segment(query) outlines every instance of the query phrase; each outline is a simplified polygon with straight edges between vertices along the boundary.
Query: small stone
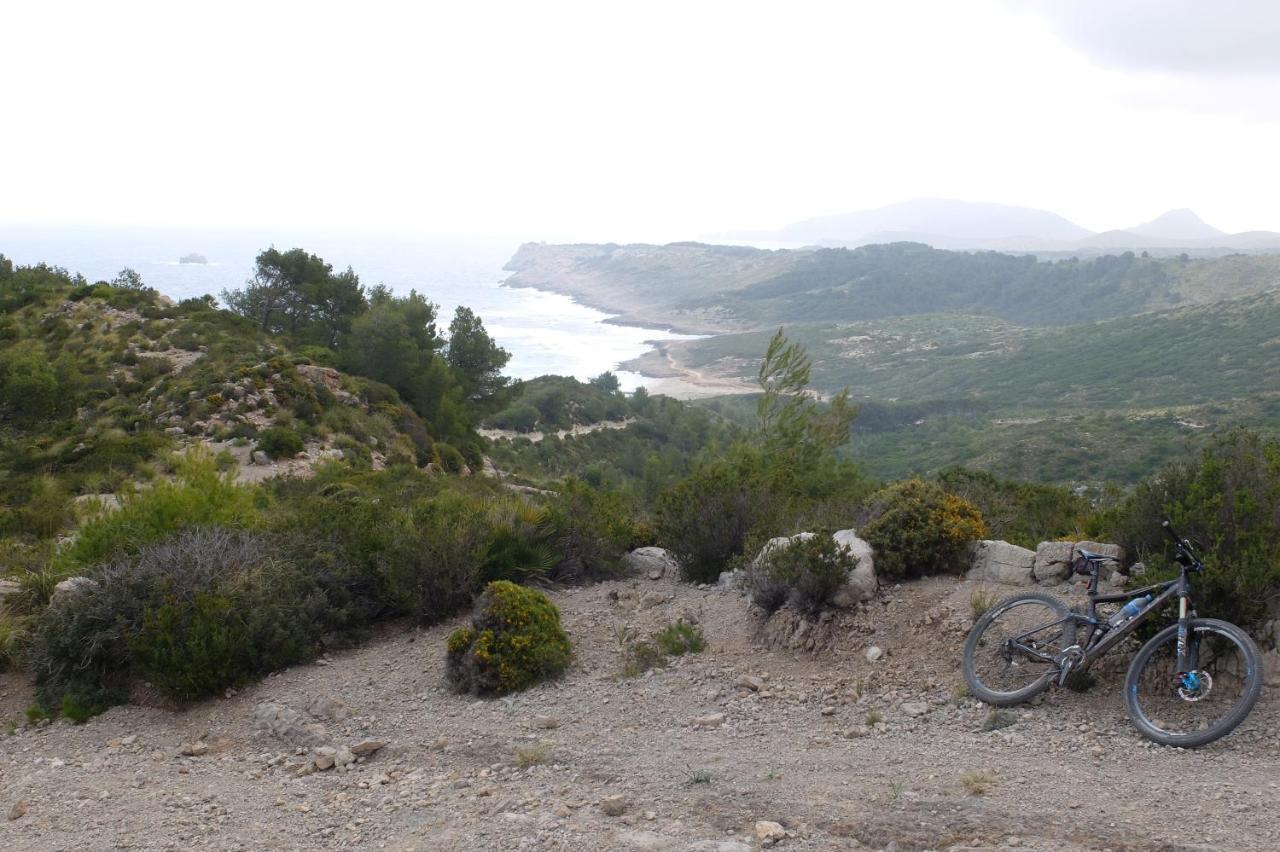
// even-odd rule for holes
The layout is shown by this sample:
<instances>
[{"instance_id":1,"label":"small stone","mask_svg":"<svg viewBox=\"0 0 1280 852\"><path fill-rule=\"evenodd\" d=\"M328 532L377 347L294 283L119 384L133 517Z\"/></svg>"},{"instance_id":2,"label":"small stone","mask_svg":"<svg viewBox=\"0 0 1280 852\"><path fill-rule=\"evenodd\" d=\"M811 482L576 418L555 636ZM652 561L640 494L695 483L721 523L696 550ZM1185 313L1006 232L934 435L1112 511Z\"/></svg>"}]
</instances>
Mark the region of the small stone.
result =
<instances>
[{"instance_id":1,"label":"small stone","mask_svg":"<svg viewBox=\"0 0 1280 852\"><path fill-rule=\"evenodd\" d=\"M344 746L340 746L335 750L334 761L336 767L345 767L355 762L356 757L352 750Z\"/></svg>"},{"instance_id":2,"label":"small stone","mask_svg":"<svg viewBox=\"0 0 1280 852\"><path fill-rule=\"evenodd\" d=\"M771 821L757 821L755 824L755 834L757 838L762 841L777 841L785 838L786 834L784 827L779 823Z\"/></svg>"},{"instance_id":3,"label":"small stone","mask_svg":"<svg viewBox=\"0 0 1280 852\"><path fill-rule=\"evenodd\" d=\"M315 768L322 771L332 769L336 763L337 750L333 747L323 746L316 749L313 761Z\"/></svg>"},{"instance_id":4,"label":"small stone","mask_svg":"<svg viewBox=\"0 0 1280 852\"><path fill-rule=\"evenodd\" d=\"M825 716L831 716L835 714L836 708L832 706L825 706L820 709L820 715Z\"/></svg>"},{"instance_id":5,"label":"small stone","mask_svg":"<svg viewBox=\"0 0 1280 852\"><path fill-rule=\"evenodd\" d=\"M929 711L928 703L921 701L916 702L903 702L900 706L901 711L908 716L915 718L922 716Z\"/></svg>"},{"instance_id":6,"label":"small stone","mask_svg":"<svg viewBox=\"0 0 1280 852\"><path fill-rule=\"evenodd\" d=\"M27 813L28 807L26 800L20 799L13 804L8 813L8 821L15 821L21 818Z\"/></svg>"},{"instance_id":7,"label":"small stone","mask_svg":"<svg viewBox=\"0 0 1280 852\"><path fill-rule=\"evenodd\" d=\"M867 648L864 654L866 660L870 663L875 663L884 657L884 651L878 646L873 645Z\"/></svg>"},{"instance_id":8,"label":"small stone","mask_svg":"<svg viewBox=\"0 0 1280 852\"><path fill-rule=\"evenodd\" d=\"M735 686L745 688L755 692L761 691L764 687L764 681L760 677L744 674L738 676L735 682Z\"/></svg>"},{"instance_id":9,"label":"small stone","mask_svg":"<svg viewBox=\"0 0 1280 852\"><path fill-rule=\"evenodd\" d=\"M572 815L572 811L566 804L561 804L556 807L554 811L555 816L562 818L567 818Z\"/></svg>"},{"instance_id":10,"label":"small stone","mask_svg":"<svg viewBox=\"0 0 1280 852\"><path fill-rule=\"evenodd\" d=\"M184 744L181 750L183 756L197 757L206 755L209 749L208 745L202 741L196 741L196 742Z\"/></svg>"},{"instance_id":11,"label":"small stone","mask_svg":"<svg viewBox=\"0 0 1280 852\"><path fill-rule=\"evenodd\" d=\"M121 746L131 746L135 744L139 737L135 734L124 737L120 741Z\"/></svg>"},{"instance_id":12,"label":"small stone","mask_svg":"<svg viewBox=\"0 0 1280 852\"><path fill-rule=\"evenodd\" d=\"M707 728L718 727L724 723L726 717L724 713L712 713L700 717L696 717L693 721L694 727Z\"/></svg>"},{"instance_id":13,"label":"small stone","mask_svg":"<svg viewBox=\"0 0 1280 852\"><path fill-rule=\"evenodd\" d=\"M386 742L378 740L364 740L353 745L350 749L353 754L359 757L365 757L373 754L385 747Z\"/></svg>"},{"instance_id":14,"label":"small stone","mask_svg":"<svg viewBox=\"0 0 1280 852\"><path fill-rule=\"evenodd\" d=\"M601 809L605 815L615 817L620 816L626 811L627 803L625 796L621 794L615 794L606 797L600 801L600 805Z\"/></svg>"},{"instance_id":15,"label":"small stone","mask_svg":"<svg viewBox=\"0 0 1280 852\"><path fill-rule=\"evenodd\" d=\"M560 727L560 721L557 717L545 715L538 715L533 718L533 726L540 729L554 729Z\"/></svg>"},{"instance_id":16,"label":"small stone","mask_svg":"<svg viewBox=\"0 0 1280 852\"><path fill-rule=\"evenodd\" d=\"M253 464L261 466L267 466L271 464L271 460L267 453L261 450L254 450L251 454L251 460Z\"/></svg>"}]
</instances>

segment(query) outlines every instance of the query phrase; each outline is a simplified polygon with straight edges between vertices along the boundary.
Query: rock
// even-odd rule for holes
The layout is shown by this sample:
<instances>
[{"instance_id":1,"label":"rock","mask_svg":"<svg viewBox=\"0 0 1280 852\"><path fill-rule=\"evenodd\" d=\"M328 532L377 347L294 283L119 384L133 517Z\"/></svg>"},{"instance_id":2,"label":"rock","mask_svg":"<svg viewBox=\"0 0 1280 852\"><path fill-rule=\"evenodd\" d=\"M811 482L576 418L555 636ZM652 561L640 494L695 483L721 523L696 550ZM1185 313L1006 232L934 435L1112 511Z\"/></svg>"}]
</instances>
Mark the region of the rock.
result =
<instances>
[{"instance_id":1,"label":"rock","mask_svg":"<svg viewBox=\"0 0 1280 852\"><path fill-rule=\"evenodd\" d=\"M786 834L784 827L779 823L771 821L757 821L754 826L756 838L762 841L770 841L775 842L785 838Z\"/></svg>"},{"instance_id":2,"label":"rock","mask_svg":"<svg viewBox=\"0 0 1280 852\"><path fill-rule=\"evenodd\" d=\"M926 702L920 701L915 702L903 702L900 706L900 710L906 715L913 718L917 718L926 714L929 710L929 706Z\"/></svg>"},{"instance_id":3,"label":"rock","mask_svg":"<svg viewBox=\"0 0 1280 852\"><path fill-rule=\"evenodd\" d=\"M379 740L364 740L355 744L350 747L351 752L358 757L366 757L375 753L386 746L386 742Z\"/></svg>"},{"instance_id":4,"label":"rock","mask_svg":"<svg viewBox=\"0 0 1280 852\"><path fill-rule=\"evenodd\" d=\"M181 747L181 755L186 756L197 757L206 755L209 751L209 747L203 740L185 744Z\"/></svg>"},{"instance_id":5,"label":"rock","mask_svg":"<svg viewBox=\"0 0 1280 852\"><path fill-rule=\"evenodd\" d=\"M342 389L342 380L341 373L333 368L315 365L302 364L295 367L297 373L315 384L324 386L328 390L332 392Z\"/></svg>"},{"instance_id":6,"label":"rock","mask_svg":"<svg viewBox=\"0 0 1280 852\"><path fill-rule=\"evenodd\" d=\"M632 551L624 556L624 563L633 571L652 580L658 580L665 577L673 579L679 576L679 565L673 554L664 548L654 547L642 547Z\"/></svg>"},{"instance_id":7,"label":"rock","mask_svg":"<svg viewBox=\"0 0 1280 852\"><path fill-rule=\"evenodd\" d=\"M873 645L868 647L864 653L867 662L874 663L883 658L885 652L878 646Z\"/></svg>"},{"instance_id":8,"label":"rock","mask_svg":"<svg viewBox=\"0 0 1280 852\"><path fill-rule=\"evenodd\" d=\"M626 848L640 850L671 850L676 848L675 841L671 838L653 831L627 830L619 834L619 839L624 843Z\"/></svg>"},{"instance_id":9,"label":"rock","mask_svg":"<svg viewBox=\"0 0 1280 852\"><path fill-rule=\"evenodd\" d=\"M600 805L602 811L605 815L615 817L620 816L626 811L628 804L625 796L621 794L615 794L606 797L601 800Z\"/></svg>"},{"instance_id":10,"label":"rock","mask_svg":"<svg viewBox=\"0 0 1280 852\"><path fill-rule=\"evenodd\" d=\"M85 593L98 589L98 582L88 577L77 576L65 579L56 584L50 599L50 606L60 605L66 601Z\"/></svg>"},{"instance_id":11,"label":"rock","mask_svg":"<svg viewBox=\"0 0 1280 852\"><path fill-rule=\"evenodd\" d=\"M1069 578L1071 574L1075 548L1074 542L1062 541L1046 541L1039 544L1036 551L1033 570L1033 575L1036 582L1045 585L1051 585L1063 582Z\"/></svg>"},{"instance_id":12,"label":"rock","mask_svg":"<svg viewBox=\"0 0 1280 852\"><path fill-rule=\"evenodd\" d=\"M692 720L695 727L704 728L709 728L718 727L724 723L726 717L724 713L713 713L698 717Z\"/></svg>"},{"instance_id":13,"label":"rock","mask_svg":"<svg viewBox=\"0 0 1280 852\"><path fill-rule=\"evenodd\" d=\"M253 464L261 466L267 466L271 464L271 460L267 453L261 450L254 450L251 454L251 460Z\"/></svg>"},{"instance_id":14,"label":"rock","mask_svg":"<svg viewBox=\"0 0 1280 852\"><path fill-rule=\"evenodd\" d=\"M874 553L870 544L857 536L854 529L835 531L833 538L837 544L843 547L858 560L857 566L850 574L848 581L836 592L833 602L838 606L847 608L874 597L878 588L878 580L874 566Z\"/></svg>"},{"instance_id":15,"label":"rock","mask_svg":"<svg viewBox=\"0 0 1280 852\"><path fill-rule=\"evenodd\" d=\"M263 703L255 706L254 715L255 726L294 747L309 747L318 745L326 740L325 728L316 723L307 721L301 713L288 707L271 703Z\"/></svg>"},{"instance_id":16,"label":"rock","mask_svg":"<svg viewBox=\"0 0 1280 852\"><path fill-rule=\"evenodd\" d=\"M1130 576L1136 577L1144 575L1146 572L1146 565L1142 562L1136 562L1130 567L1128 572Z\"/></svg>"},{"instance_id":17,"label":"rock","mask_svg":"<svg viewBox=\"0 0 1280 852\"><path fill-rule=\"evenodd\" d=\"M748 844L738 841L725 840L721 841L713 840L704 840L694 842L688 846L688 852L753 852Z\"/></svg>"},{"instance_id":18,"label":"rock","mask_svg":"<svg viewBox=\"0 0 1280 852\"><path fill-rule=\"evenodd\" d=\"M342 699L329 696L318 696L310 701L307 706L307 712L313 716L331 721L341 721L350 717L353 713L352 708Z\"/></svg>"},{"instance_id":19,"label":"rock","mask_svg":"<svg viewBox=\"0 0 1280 852\"><path fill-rule=\"evenodd\" d=\"M180 426L173 426L165 428L164 432L165 434L176 437L179 437L185 434L184 428Z\"/></svg>"},{"instance_id":20,"label":"rock","mask_svg":"<svg viewBox=\"0 0 1280 852\"><path fill-rule=\"evenodd\" d=\"M17 594L21 589L20 584L16 581L0 579L0 606L2 606L6 597L10 595Z\"/></svg>"},{"instance_id":21,"label":"rock","mask_svg":"<svg viewBox=\"0 0 1280 852\"><path fill-rule=\"evenodd\" d=\"M760 678L752 675L742 674L735 679L734 686L746 688L754 692L760 692L764 687L764 681Z\"/></svg>"},{"instance_id":22,"label":"rock","mask_svg":"<svg viewBox=\"0 0 1280 852\"><path fill-rule=\"evenodd\" d=\"M28 810L28 805L27 801L23 799L18 799L12 806L8 812L7 817L9 821L16 821L25 815Z\"/></svg>"},{"instance_id":23,"label":"rock","mask_svg":"<svg viewBox=\"0 0 1280 852\"><path fill-rule=\"evenodd\" d=\"M335 766L340 767L347 766L355 762L356 756L351 748L344 746L338 746L335 752L334 758Z\"/></svg>"},{"instance_id":24,"label":"rock","mask_svg":"<svg viewBox=\"0 0 1280 852\"><path fill-rule=\"evenodd\" d=\"M1032 575L1036 552L1002 541L983 540L975 543L972 550L971 568L967 575L970 580L987 581L1013 585L1028 585L1033 582Z\"/></svg>"},{"instance_id":25,"label":"rock","mask_svg":"<svg viewBox=\"0 0 1280 852\"><path fill-rule=\"evenodd\" d=\"M816 535L811 532L802 532L790 537L776 537L769 540L764 544L752 561L751 566L753 570L761 568L775 550L788 547L794 542L812 539Z\"/></svg>"},{"instance_id":26,"label":"rock","mask_svg":"<svg viewBox=\"0 0 1280 852\"><path fill-rule=\"evenodd\" d=\"M744 587L745 577L745 572L741 570L720 572L716 585L718 588L730 590L740 590Z\"/></svg>"},{"instance_id":27,"label":"rock","mask_svg":"<svg viewBox=\"0 0 1280 852\"><path fill-rule=\"evenodd\" d=\"M538 715L533 718L533 727L546 730L558 728L560 725L560 721L557 717L546 715Z\"/></svg>"},{"instance_id":28,"label":"rock","mask_svg":"<svg viewBox=\"0 0 1280 852\"><path fill-rule=\"evenodd\" d=\"M315 749L313 760L313 764L317 770L324 771L331 769L336 765L337 749L326 746L322 746Z\"/></svg>"}]
</instances>

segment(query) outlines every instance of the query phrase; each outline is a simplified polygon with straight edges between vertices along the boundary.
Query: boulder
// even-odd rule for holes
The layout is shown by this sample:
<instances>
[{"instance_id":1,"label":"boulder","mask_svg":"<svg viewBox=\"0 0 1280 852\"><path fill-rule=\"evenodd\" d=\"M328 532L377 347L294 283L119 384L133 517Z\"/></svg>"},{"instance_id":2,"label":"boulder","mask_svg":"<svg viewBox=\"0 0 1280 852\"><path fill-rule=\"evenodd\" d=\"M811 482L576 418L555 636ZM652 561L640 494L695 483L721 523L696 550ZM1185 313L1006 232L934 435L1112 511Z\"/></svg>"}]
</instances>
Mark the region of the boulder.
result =
<instances>
[{"instance_id":1,"label":"boulder","mask_svg":"<svg viewBox=\"0 0 1280 852\"><path fill-rule=\"evenodd\" d=\"M1065 581L1070 577L1075 550L1075 542L1065 541L1046 541L1039 544L1035 553L1033 573L1036 582L1045 585L1054 585Z\"/></svg>"},{"instance_id":2,"label":"boulder","mask_svg":"<svg viewBox=\"0 0 1280 852\"><path fill-rule=\"evenodd\" d=\"M271 464L271 460L265 451L259 450L253 450L251 454L251 459L253 464L261 466L267 466Z\"/></svg>"},{"instance_id":3,"label":"boulder","mask_svg":"<svg viewBox=\"0 0 1280 852\"><path fill-rule=\"evenodd\" d=\"M975 543L972 550L971 568L967 575L968 579L1002 583L1012 585L1027 585L1033 582L1032 575L1035 559L1035 552L1003 541L982 540Z\"/></svg>"},{"instance_id":4,"label":"boulder","mask_svg":"<svg viewBox=\"0 0 1280 852\"><path fill-rule=\"evenodd\" d=\"M80 595L98 588L98 582L88 577L77 576L65 579L56 584L50 599L50 605L55 606Z\"/></svg>"},{"instance_id":5,"label":"boulder","mask_svg":"<svg viewBox=\"0 0 1280 852\"><path fill-rule=\"evenodd\" d=\"M846 607L871 599L878 589L878 581L874 565L874 553L870 544L857 536L854 529L835 531L833 538L837 544L843 547L857 559L857 566L851 573L847 582L836 594L834 602L837 606Z\"/></svg>"},{"instance_id":6,"label":"boulder","mask_svg":"<svg viewBox=\"0 0 1280 852\"><path fill-rule=\"evenodd\" d=\"M17 581L0 579L0 607L3 607L4 601L8 596L16 594L21 590L21 586Z\"/></svg>"},{"instance_id":7,"label":"boulder","mask_svg":"<svg viewBox=\"0 0 1280 852\"><path fill-rule=\"evenodd\" d=\"M804 541L813 538L816 534L809 532L802 532L790 537L776 537L767 541L752 561L751 565L752 569L760 568L775 550L788 547L795 541Z\"/></svg>"},{"instance_id":8,"label":"boulder","mask_svg":"<svg viewBox=\"0 0 1280 852\"><path fill-rule=\"evenodd\" d=\"M679 576L679 565L674 555L668 550L658 547L642 547L629 552L624 558L625 564L633 571L652 580L658 580L665 577L673 579Z\"/></svg>"},{"instance_id":9,"label":"boulder","mask_svg":"<svg viewBox=\"0 0 1280 852\"><path fill-rule=\"evenodd\" d=\"M255 726L294 747L309 747L318 745L326 740L324 728L319 724L307 721L301 713L286 706L270 703L263 703L256 706L254 712Z\"/></svg>"}]
</instances>

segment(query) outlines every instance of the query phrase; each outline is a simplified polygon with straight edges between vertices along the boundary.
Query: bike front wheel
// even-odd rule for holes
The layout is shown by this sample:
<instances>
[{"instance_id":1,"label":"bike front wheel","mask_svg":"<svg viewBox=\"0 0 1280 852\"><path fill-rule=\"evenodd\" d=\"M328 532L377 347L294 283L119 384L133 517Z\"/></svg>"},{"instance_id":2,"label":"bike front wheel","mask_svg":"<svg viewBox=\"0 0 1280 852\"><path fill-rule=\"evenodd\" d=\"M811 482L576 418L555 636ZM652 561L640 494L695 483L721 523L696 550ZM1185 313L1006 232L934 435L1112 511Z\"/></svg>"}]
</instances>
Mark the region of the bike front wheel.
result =
<instances>
[{"instance_id":1,"label":"bike front wheel","mask_svg":"<svg viewBox=\"0 0 1280 852\"><path fill-rule=\"evenodd\" d=\"M1232 732L1247 716L1259 698L1263 683L1262 663L1256 645L1244 631L1230 623L1214 619L1191 619L1187 639L1192 672L1180 672L1177 645L1178 624L1165 628L1142 647L1129 668L1125 690L1128 713L1134 726L1148 739L1164 745L1192 748L1204 745Z\"/></svg>"},{"instance_id":2,"label":"bike front wheel","mask_svg":"<svg viewBox=\"0 0 1280 852\"><path fill-rule=\"evenodd\" d=\"M1062 601L1048 594L1029 592L1005 600L994 606L978 619L967 638L963 654L963 673L971 694L986 703L1003 706L1024 702L1046 689L1060 670L1054 658L1075 642L1075 623L1071 620L1068 608Z\"/></svg>"}]
</instances>

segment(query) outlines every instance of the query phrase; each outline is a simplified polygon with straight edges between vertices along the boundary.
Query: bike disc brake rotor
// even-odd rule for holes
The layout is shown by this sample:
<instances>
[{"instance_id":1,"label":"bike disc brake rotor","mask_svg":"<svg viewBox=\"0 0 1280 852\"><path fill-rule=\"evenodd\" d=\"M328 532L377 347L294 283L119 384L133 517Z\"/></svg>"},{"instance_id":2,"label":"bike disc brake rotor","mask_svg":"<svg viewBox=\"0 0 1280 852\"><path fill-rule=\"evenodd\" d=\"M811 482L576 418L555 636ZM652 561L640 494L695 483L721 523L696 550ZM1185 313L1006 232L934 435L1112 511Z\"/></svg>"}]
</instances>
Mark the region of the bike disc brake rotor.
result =
<instances>
[{"instance_id":1,"label":"bike disc brake rotor","mask_svg":"<svg viewBox=\"0 0 1280 852\"><path fill-rule=\"evenodd\" d=\"M1206 697L1212 690L1213 680L1211 675L1206 671L1198 670L1182 675L1176 682L1176 691L1181 699L1188 702L1196 702Z\"/></svg>"}]
</instances>

